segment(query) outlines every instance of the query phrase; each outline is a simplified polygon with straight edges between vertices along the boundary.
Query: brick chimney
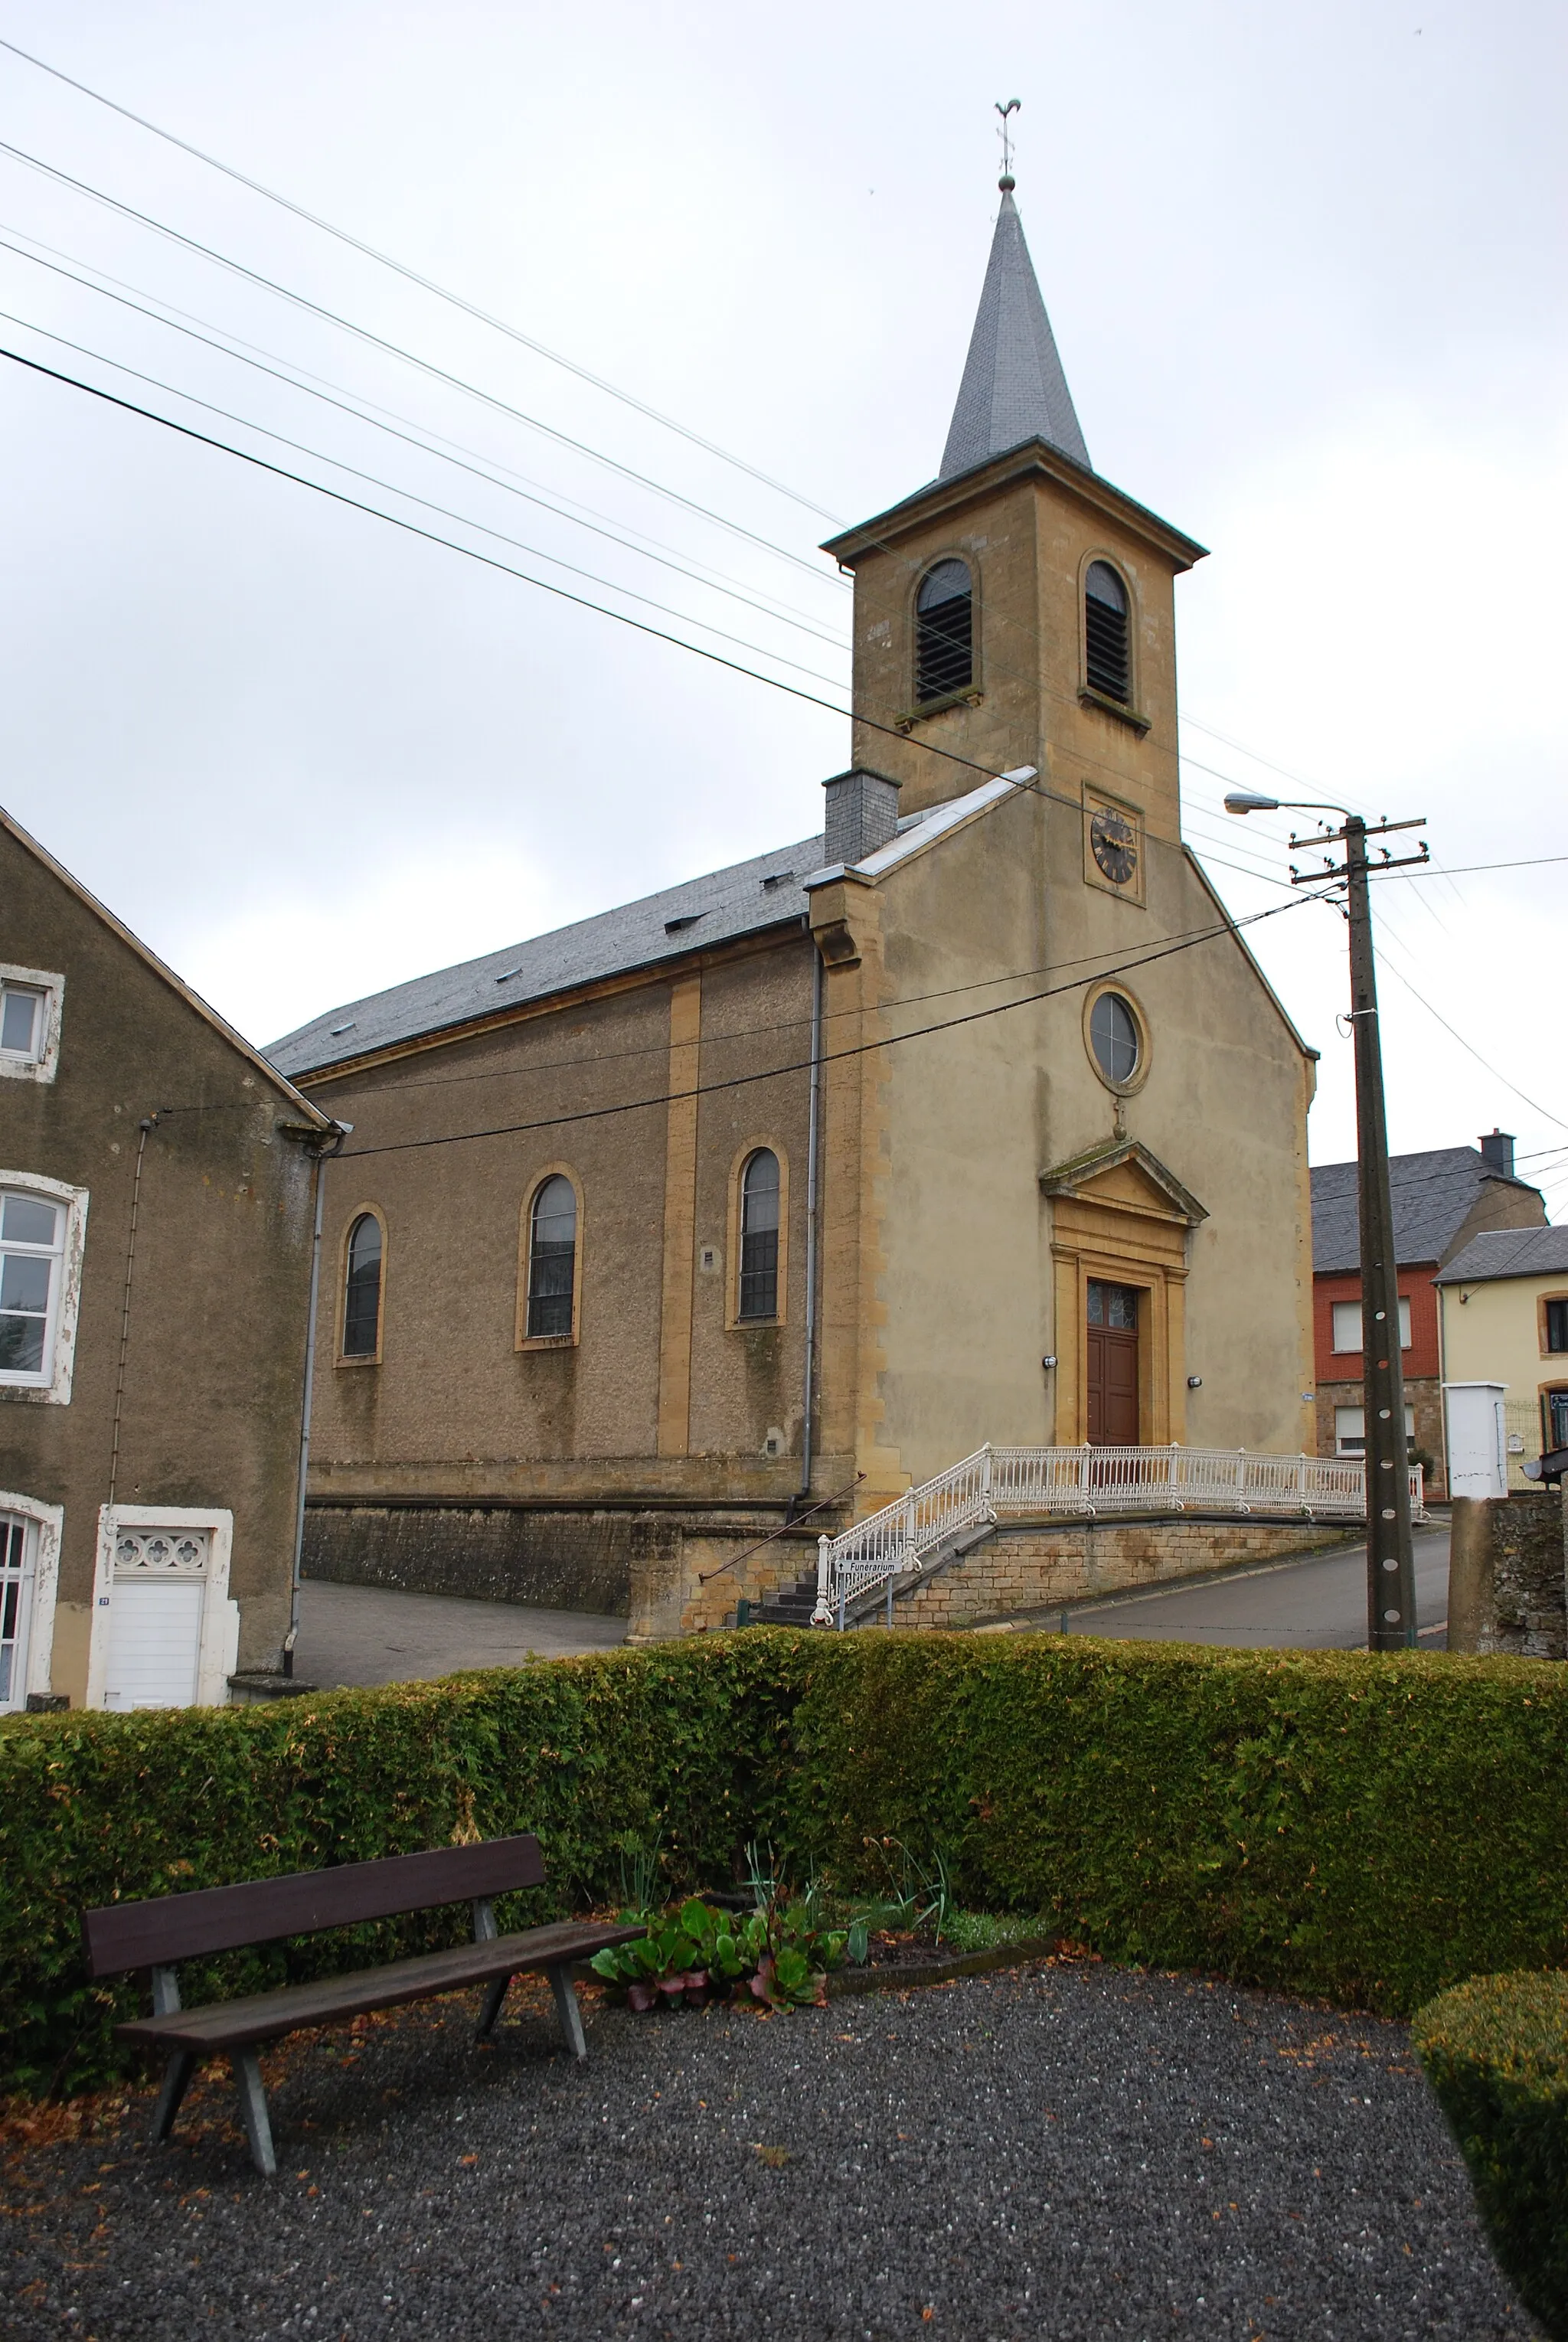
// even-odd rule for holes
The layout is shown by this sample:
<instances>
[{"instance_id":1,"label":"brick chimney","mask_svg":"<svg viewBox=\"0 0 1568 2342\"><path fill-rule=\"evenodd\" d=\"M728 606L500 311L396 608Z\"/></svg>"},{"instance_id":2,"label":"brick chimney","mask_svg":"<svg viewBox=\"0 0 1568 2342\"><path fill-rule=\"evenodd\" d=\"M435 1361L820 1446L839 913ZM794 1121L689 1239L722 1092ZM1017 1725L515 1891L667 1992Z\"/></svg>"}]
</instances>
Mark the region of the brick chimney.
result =
<instances>
[{"instance_id":1,"label":"brick chimney","mask_svg":"<svg viewBox=\"0 0 1568 2342\"><path fill-rule=\"evenodd\" d=\"M854 866L893 840L897 831L899 782L869 769L856 768L825 780L825 860L828 865Z\"/></svg>"},{"instance_id":2,"label":"brick chimney","mask_svg":"<svg viewBox=\"0 0 1568 2342\"><path fill-rule=\"evenodd\" d=\"M1512 1178L1514 1175L1514 1136L1495 1127L1492 1134L1480 1136L1479 1146L1487 1169L1495 1176Z\"/></svg>"}]
</instances>

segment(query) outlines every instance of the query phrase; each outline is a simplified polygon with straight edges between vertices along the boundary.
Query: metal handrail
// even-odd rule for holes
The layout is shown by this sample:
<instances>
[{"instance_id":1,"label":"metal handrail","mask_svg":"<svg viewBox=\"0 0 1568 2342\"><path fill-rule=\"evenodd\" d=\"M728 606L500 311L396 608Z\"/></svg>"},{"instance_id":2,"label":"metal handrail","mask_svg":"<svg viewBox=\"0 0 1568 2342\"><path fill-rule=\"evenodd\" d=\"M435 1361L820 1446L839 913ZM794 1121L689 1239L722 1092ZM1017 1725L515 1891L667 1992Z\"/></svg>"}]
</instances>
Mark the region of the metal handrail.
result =
<instances>
[{"instance_id":1,"label":"metal handrail","mask_svg":"<svg viewBox=\"0 0 1568 2342\"><path fill-rule=\"evenodd\" d=\"M813 1623L844 1625L845 1605L898 1576L917 1570L941 1547L973 1526L1043 1513L1090 1517L1099 1513L1206 1510L1328 1519L1365 1517L1364 1463L1361 1458L1277 1455L1181 1446L999 1446L989 1444L836 1536L819 1538L817 1598ZM1423 1517L1423 1470L1410 1466L1412 1516Z\"/></svg>"}]
</instances>

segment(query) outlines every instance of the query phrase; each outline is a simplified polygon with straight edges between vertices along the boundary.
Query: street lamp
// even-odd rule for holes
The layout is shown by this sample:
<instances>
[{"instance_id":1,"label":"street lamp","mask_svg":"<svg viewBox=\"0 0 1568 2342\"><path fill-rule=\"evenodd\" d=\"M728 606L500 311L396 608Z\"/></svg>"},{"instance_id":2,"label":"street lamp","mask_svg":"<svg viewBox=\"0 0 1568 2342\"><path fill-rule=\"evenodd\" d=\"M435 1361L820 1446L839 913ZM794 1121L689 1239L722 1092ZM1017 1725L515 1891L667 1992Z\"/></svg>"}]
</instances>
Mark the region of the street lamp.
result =
<instances>
[{"instance_id":1,"label":"street lamp","mask_svg":"<svg viewBox=\"0 0 1568 2342\"><path fill-rule=\"evenodd\" d=\"M1327 801L1284 801L1243 789L1225 796L1225 811L1237 816L1287 808L1336 813L1344 826L1312 840L1291 839L1291 846L1345 844L1344 866L1301 875L1292 865L1292 885L1322 884L1326 877L1346 881L1358 1137L1358 1186L1363 1360L1363 1463L1368 1527L1368 1642L1373 1651L1414 1648L1417 1641L1408 1456L1405 1434L1398 1286L1369 891L1368 837L1423 826L1423 822L1383 823L1371 834L1363 818ZM1379 870L1430 859L1424 843L1419 854L1393 862L1384 847Z\"/></svg>"}]
</instances>

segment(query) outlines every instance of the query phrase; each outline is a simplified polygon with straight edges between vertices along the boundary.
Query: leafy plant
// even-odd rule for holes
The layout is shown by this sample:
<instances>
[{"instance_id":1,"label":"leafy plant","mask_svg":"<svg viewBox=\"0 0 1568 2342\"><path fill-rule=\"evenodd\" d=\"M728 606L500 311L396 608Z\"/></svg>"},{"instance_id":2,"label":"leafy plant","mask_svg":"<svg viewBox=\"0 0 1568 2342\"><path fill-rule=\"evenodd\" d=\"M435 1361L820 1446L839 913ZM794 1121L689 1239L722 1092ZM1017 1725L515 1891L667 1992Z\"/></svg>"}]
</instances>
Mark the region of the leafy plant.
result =
<instances>
[{"instance_id":1,"label":"leafy plant","mask_svg":"<svg viewBox=\"0 0 1568 2342\"><path fill-rule=\"evenodd\" d=\"M867 1839L882 1864L889 1882L888 1892L864 1912L871 1928L919 1933L930 1927L934 1943L940 1946L954 1907L949 1867L944 1852L934 1847L928 1860L920 1859L902 1838Z\"/></svg>"},{"instance_id":2,"label":"leafy plant","mask_svg":"<svg viewBox=\"0 0 1568 2342\"><path fill-rule=\"evenodd\" d=\"M624 1992L629 2007L642 2013L664 2001L700 2007L756 1969L756 1956L749 1939L750 1921L743 1921L737 1935L734 1914L706 1906L698 1897L684 1901L674 1918L653 1919L644 1938L600 1950L589 1964L603 1981Z\"/></svg>"},{"instance_id":3,"label":"leafy plant","mask_svg":"<svg viewBox=\"0 0 1568 2342\"><path fill-rule=\"evenodd\" d=\"M624 1921L653 1917L662 1909L664 1899L657 1891L662 1866L662 1847L658 1844L650 1847L634 1834L627 1833L616 1846L621 1891L621 1918Z\"/></svg>"},{"instance_id":4,"label":"leafy plant","mask_svg":"<svg viewBox=\"0 0 1568 2342\"><path fill-rule=\"evenodd\" d=\"M752 1997L768 2007L787 2007L823 2000L824 1970L844 1958L844 1935L814 1927L803 1903L781 1904L740 1917L692 1897L674 1917L653 1920L644 1937L598 1952L589 1965L639 2013L662 2004L700 2006L744 1984Z\"/></svg>"}]
</instances>

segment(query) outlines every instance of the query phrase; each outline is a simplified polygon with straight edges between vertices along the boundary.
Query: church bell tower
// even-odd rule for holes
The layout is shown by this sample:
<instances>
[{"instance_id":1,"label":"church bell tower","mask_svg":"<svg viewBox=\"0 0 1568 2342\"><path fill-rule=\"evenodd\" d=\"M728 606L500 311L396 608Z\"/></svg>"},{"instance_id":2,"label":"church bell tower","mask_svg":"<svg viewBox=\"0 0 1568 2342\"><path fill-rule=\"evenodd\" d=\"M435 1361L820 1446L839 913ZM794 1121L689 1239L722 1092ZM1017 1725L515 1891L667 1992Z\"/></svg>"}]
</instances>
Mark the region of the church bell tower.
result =
<instances>
[{"instance_id":1,"label":"church bell tower","mask_svg":"<svg viewBox=\"0 0 1568 2342\"><path fill-rule=\"evenodd\" d=\"M891 509L829 541L825 547L854 576L853 763L901 783L900 814L918 812L965 793L988 775L1034 765L1054 796L1117 808L1153 835L1180 840L1173 582L1204 549L1103 479L1093 467L1027 247L1008 169L960 389L937 478Z\"/></svg>"}]
</instances>

